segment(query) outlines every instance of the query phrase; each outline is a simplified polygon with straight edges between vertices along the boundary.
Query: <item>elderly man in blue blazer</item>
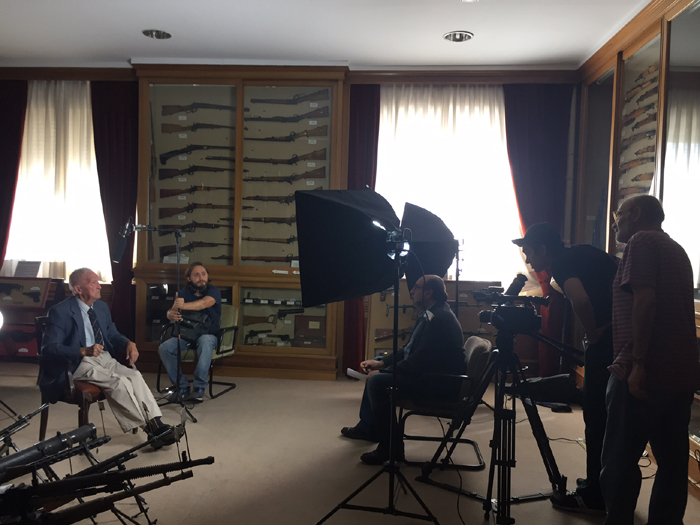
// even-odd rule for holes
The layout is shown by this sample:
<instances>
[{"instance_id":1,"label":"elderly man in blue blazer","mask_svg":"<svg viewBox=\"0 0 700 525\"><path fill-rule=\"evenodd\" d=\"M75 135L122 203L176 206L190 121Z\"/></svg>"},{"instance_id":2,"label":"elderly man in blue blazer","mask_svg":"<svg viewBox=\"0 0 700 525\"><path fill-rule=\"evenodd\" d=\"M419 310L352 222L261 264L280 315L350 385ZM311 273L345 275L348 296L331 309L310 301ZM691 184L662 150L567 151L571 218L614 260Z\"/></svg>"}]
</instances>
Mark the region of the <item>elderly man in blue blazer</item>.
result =
<instances>
[{"instance_id":1,"label":"elderly man in blue blazer","mask_svg":"<svg viewBox=\"0 0 700 525\"><path fill-rule=\"evenodd\" d=\"M101 289L97 274L88 268L81 268L73 272L68 279L73 296L52 307L48 312L49 320L42 344L42 353L48 366L44 366L39 382L42 390L49 393L49 400L54 403L65 389L68 379L65 365L54 360L55 365L51 367L52 357L64 358L70 363L74 380L87 382L98 386L103 392L122 430L126 432L138 427L144 429L150 437L162 435L172 428L160 421L161 412L151 392L140 373L136 369L120 364L114 357L119 351L125 351L127 362L133 366L139 355L136 345L117 331L106 304L101 301ZM176 440L175 432L170 432L154 443L155 447L171 444Z\"/></svg>"}]
</instances>

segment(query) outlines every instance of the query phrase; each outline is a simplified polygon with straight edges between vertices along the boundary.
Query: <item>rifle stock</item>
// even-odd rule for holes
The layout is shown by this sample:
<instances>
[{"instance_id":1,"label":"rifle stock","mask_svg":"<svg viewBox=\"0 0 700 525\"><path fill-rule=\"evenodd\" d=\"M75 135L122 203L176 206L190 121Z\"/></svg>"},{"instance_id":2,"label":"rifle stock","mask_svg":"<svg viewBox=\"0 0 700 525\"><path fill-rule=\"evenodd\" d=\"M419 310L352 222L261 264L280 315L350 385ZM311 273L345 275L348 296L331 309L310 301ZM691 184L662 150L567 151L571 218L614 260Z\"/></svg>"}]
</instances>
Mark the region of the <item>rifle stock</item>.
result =
<instances>
[{"instance_id":1,"label":"rifle stock","mask_svg":"<svg viewBox=\"0 0 700 525\"><path fill-rule=\"evenodd\" d=\"M209 248L221 246L233 246L233 243L212 243L196 241L190 243L183 247L181 247L181 252L190 252L197 248ZM176 253L176 245L170 245L168 246L164 246L160 248L160 254L161 258Z\"/></svg>"},{"instance_id":2,"label":"rifle stock","mask_svg":"<svg viewBox=\"0 0 700 525\"><path fill-rule=\"evenodd\" d=\"M264 242L276 243L285 244L291 244L297 242L298 238L295 236L291 236L287 238L265 238L243 237L242 239L243 241Z\"/></svg>"},{"instance_id":3,"label":"rifle stock","mask_svg":"<svg viewBox=\"0 0 700 525\"><path fill-rule=\"evenodd\" d=\"M159 218L162 219L171 217L175 215L186 213L191 213L197 209L226 209L230 210L235 209L235 205L223 205L194 203L182 208L159 208Z\"/></svg>"},{"instance_id":4,"label":"rifle stock","mask_svg":"<svg viewBox=\"0 0 700 525\"><path fill-rule=\"evenodd\" d=\"M170 225L163 224L158 227L167 230L174 230L178 229L187 232L191 232L199 228L206 229L217 229L221 227L229 227L227 226L218 224L210 223L200 223L195 221L183 225L177 224L168 224ZM168 234L173 232L171 231L158 231L159 235L162 236Z\"/></svg>"},{"instance_id":5,"label":"rifle stock","mask_svg":"<svg viewBox=\"0 0 700 525\"><path fill-rule=\"evenodd\" d=\"M222 150L226 150L235 151L235 147L231 146L207 145L189 145L184 148L174 150L164 153L159 156L161 165L165 165L170 158L181 155L188 155L195 151Z\"/></svg>"},{"instance_id":6,"label":"rifle stock","mask_svg":"<svg viewBox=\"0 0 700 525\"><path fill-rule=\"evenodd\" d=\"M232 191L235 189L232 187L215 187L197 186L193 185L188 188L182 189L160 189L160 198L164 198L186 194L193 194L198 191L210 191L225 190Z\"/></svg>"},{"instance_id":7,"label":"rifle stock","mask_svg":"<svg viewBox=\"0 0 700 525\"><path fill-rule=\"evenodd\" d=\"M183 126L175 124L161 123L161 133L182 133L190 131L195 132L200 129L236 129L235 126L230 126L214 124L200 123L195 123L189 126Z\"/></svg>"},{"instance_id":8,"label":"rifle stock","mask_svg":"<svg viewBox=\"0 0 700 525\"><path fill-rule=\"evenodd\" d=\"M225 168L205 166L196 165L192 165L187 168L181 169L174 169L162 168L158 170L159 176L159 180L164 180L184 175L190 175L198 171L205 172L211 172L234 171L232 168Z\"/></svg>"},{"instance_id":9,"label":"rifle stock","mask_svg":"<svg viewBox=\"0 0 700 525\"><path fill-rule=\"evenodd\" d=\"M320 101L324 101L329 99L329 93L328 89L323 89L312 93L300 95L296 95L290 99L251 99L251 103L281 104L286 105L295 105L303 102Z\"/></svg>"},{"instance_id":10,"label":"rifle stock","mask_svg":"<svg viewBox=\"0 0 700 525\"><path fill-rule=\"evenodd\" d=\"M242 256L241 259L243 261L250 261L273 262L290 262L294 260L298 260L299 257L291 254L285 256Z\"/></svg>"},{"instance_id":11,"label":"rifle stock","mask_svg":"<svg viewBox=\"0 0 700 525\"><path fill-rule=\"evenodd\" d=\"M287 142L293 142L298 138L320 136L327 136L329 126L325 125L315 128L314 128L300 132L292 132L288 135L284 136L275 136L262 138L250 137L244 137L245 140L260 141Z\"/></svg>"},{"instance_id":12,"label":"rifle stock","mask_svg":"<svg viewBox=\"0 0 700 525\"><path fill-rule=\"evenodd\" d=\"M296 222L296 217L297 216L293 215L289 217L262 217L242 218L242 221L253 222L271 223L284 224L291 225Z\"/></svg>"},{"instance_id":13,"label":"rifle stock","mask_svg":"<svg viewBox=\"0 0 700 525\"><path fill-rule=\"evenodd\" d=\"M161 109L161 116L167 116L183 112L195 112L200 109L210 109L221 110L236 111L236 106L221 105L196 102L188 105L163 105Z\"/></svg>"},{"instance_id":14,"label":"rifle stock","mask_svg":"<svg viewBox=\"0 0 700 525\"><path fill-rule=\"evenodd\" d=\"M245 182L285 182L291 184L296 181L306 179L326 179L326 174L325 167L321 167L301 174L293 174L289 176L254 177L247 177L242 180Z\"/></svg>"},{"instance_id":15,"label":"rifle stock","mask_svg":"<svg viewBox=\"0 0 700 525\"><path fill-rule=\"evenodd\" d=\"M305 119L329 117L329 108L325 106L301 115L296 115L287 117L283 116L271 117L247 117L243 120L250 121L283 122L298 122Z\"/></svg>"},{"instance_id":16,"label":"rifle stock","mask_svg":"<svg viewBox=\"0 0 700 525\"><path fill-rule=\"evenodd\" d=\"M255 163L285 164L291 165L300 162L298 161L315 160L326 160L326 148L314 151L310 153L301 155L300 156L294 155L288 159L276 159L268 158L270 159L244 157L244 162Z\"/></svg>"}]
</instances>

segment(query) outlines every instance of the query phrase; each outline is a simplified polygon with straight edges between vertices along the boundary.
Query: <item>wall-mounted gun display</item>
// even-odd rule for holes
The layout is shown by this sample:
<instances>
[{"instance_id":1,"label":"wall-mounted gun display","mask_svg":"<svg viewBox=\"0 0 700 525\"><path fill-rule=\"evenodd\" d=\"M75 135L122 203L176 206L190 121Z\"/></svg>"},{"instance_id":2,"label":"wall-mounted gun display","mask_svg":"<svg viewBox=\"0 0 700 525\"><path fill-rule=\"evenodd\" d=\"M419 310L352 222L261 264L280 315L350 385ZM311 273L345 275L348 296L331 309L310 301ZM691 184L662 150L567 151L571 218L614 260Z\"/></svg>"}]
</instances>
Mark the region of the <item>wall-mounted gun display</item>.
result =
<instances>
[{"instance_id":1,"label":"wall-mounted gun display","mask_svg":"<svg viewBox=\"0 0 700 525\"><path fill-rule=\"evenodd\" d=\"M650 75L654 73L658 70L658 65L652 65L644 71L635 79L635 83L640 81L646 78Z\"/></svg>"},{"instance_id":2,"label":"wall-mounted gun display","mask_svg":"<svg viewBox=\"0 0 700 525\"><path fill-rule=\"evenodd\" d=\"M259 141L284 142L292 142L299 138L306 137L327 136L328 125L323 126L299 132L292 132L284 136L277 136L260 138L244 136L244 140Z\"/></svg>"},{"instance_id":3,"label":"wall-mounted gun display","mask_svg":"<svg viewBox=\"0 0 700 525\"><path fill-rule=\"evenodd\" d=\"M276 262L289 262L294 261L299 259L300 257L290 254L286 256L241 256L241 260L246 261Z\"/></svg>"},{"instance_id":4,"label":"wall-mounted gun display","mask_svg":"<svg viewBox=\"0 0 700 525\"><path fill-rule=\"evenodd\" d=\"M194 221L189 223L180 225L181 224L161 224L158 228L165 230L174 230L178 229L184 232L192 232L198 229L217 229L222 227L229 228L229 226L220 224L210 223L201 223ZM172 233L171 231L158 231L159 235L161 236Z\"/></svg>"},{"instance_id":5,"label":"wall-mounted gun display","mask_svg":"<svg viewBox=\"0 0 700 525\"><path fill-rule=\"evenodd\" d=\"M295 193L291 193L286 196L255 196L243 197L243 200L251 200L265 202L277 202L281 203L290 204L295 201Z\"/></svg>"},{"instance_id":6,"label":"wall-mounted gun display","mask_svg":"<svg viewBox=\"0 0 700 525\"><path fill-rule=\"evenodd\" d=\"M36 303L40 302L42 294L40 291L32 291L28 292L22 292L22 294L32 299Z\"/></svg>"},{"instance_id":7,"label":"wall-mounted gun display","mask_svg":"<svg viewBox=\"0 0 700 525\"><path fill-rule=\"evenodd\" d=\"M635 103L639 104L648 98L658 94L658 86L654 87L654 88L647 91L641 95L639 97Z\"/></svg>"},{"instance_id":8,"label":"wall-mounted gun display","mask_svg":"<svg viewBox=\"0 0 700 525\"><path fill-rule=\"evenodd\" d=\"M247 177L243 178L243 182L285 182L291 184L296 181L306 179L322 179L326 178L326 171L324 166L301 174L293 174L289 176L279 176L257 177Z\"/></svg>"},{"instance_id":9,"label":"wall-mounted gun display","mask_svg":"<svg viewBox=\"0 0 700 525\"><path fill-rule=\"evenodd\" d=\"M621 151L623 151L630 147L633 144L644 138L649 139L654 138L656 134L656 130L648 130L650 131L640 132L635 134L622 140L621 143Z\"/></svg>"},{"instance_id":10,"label":"wall-mounted gun display","mask_svg":"<svg viewBox=\"0 0 700 525\"><path fill-rule=\"evenodd\" d=\"M633 182L649 181L653 180L654 172L649 172L641 174L640 174L633 177L631 180Z\"/></svg>"},{"instance_id":11,"label":"wall-mounted gun display","mask_svg":"<svg viewBox=\"0 0 700 525\"><path fill-rule=\"evenodd\" d=\"M635 154L637 156L642 155L646 153L654 153L655 151L655 143L651 145L647 146L636 151Z\"/></svg>"},{"instance_id":12,"label":"wall-mounted gun display","mask_svg":"<svg viewBox=\"0 0 700 525\"><path fill-rule=\"evenodd\" d=\"M232 191L235 189L232 187L210 187L202 185L198 186L193 185L192 187L181 189L160 189L160 198L164 198L181 195L188 194L193 194L199 191L210 191L225 190Z\"/></svg>"},{"instance_id":13,"label":"wall-mounted gun display","mask_svg":"<svg viewBox=\"0 0 700 525\"><path fill-rule=\"evenodd\" d=\"M255 158L245 157L243 162L254 163L284 164L291 165L296 164L301 161L314 160L326 160L326 148L306 154L298 155L293 155L289 159Z\"/></svg>"},{"instance_id":14,"label":"wall-mounted gun display","mask_svg":"<svg viewBox=\"0 0 700 525\"><path fill-rule=\"evenodd\" d=\"M289 99L257 99L253 98L249 101L252 103L279 104L288 105L296 105L303 102L322 101L329 100L329 89L323 89L321 90L307 94L299 94Z\"/></svg>"},{"instance_id":15,"label":"wall-mounted gun display","mask_svg":"<svg viewBox=\"0 0 700 525\"><path fill-rule=\"evenodd\" d=\"M236 205L223 205L207 203L192 203L184 208L159 208L159 218L162 219L185 213L191 213L198 209L224 209L233 210Z\"/></svg>"},{"instance_id":16,"label":"wall-mounted gun display","mask_svg":"<svg viewBox=\"0 0 700 525\"><path fill-rule=\"evenodd\" d=\"M163 105L161 109L161 116L168 116L183 112L192 113L202 109L225 110L235 112L236 110L236 106L222 105L196 102L188 105ZM245 111L249 111L249 109L245 107Z\"/></svg>"},{"instance_id":17,"label":"wall-mounted gun display","mask_svg":"<svg viewBox=\"0 0 700 525\"><path fill-rule=\"evenodd\" d=\"M265 330L249 330L246 334L244 338L244 344L249 345L252 340L260 337L267 334L269 334L273 331L270 328Z\"/></svg>"},{"instance_id":18,"label":"wall-mounted gun display","mask_svg":"<svg viewBox=\"0 0 700 525\"><path fill-rule=\"evenodd\" d=\"M242 238L243 241L262 242L278 243L285 244L290 244L295 242L299 239L295 236L291 236L287 238L267 238L245 237Z\"/></svg>"},{"instance_id":19,"label":"wall-mounted gun display","mask_svg":"<svg viewBox=\"0 0 700 525\"><path fill-rule=\"evenodd\" d=\"M291 217L262 217L242 218L242 221L252 222L273 223L284 224L291 225L296 222L296 216L292 215Z\"/></svg>"},{"instance_id":20,"label":"wall-mounted gun display","mask_svg":"<svg viewBox=\"0 0 700 525\"><path fill-rule=\"evenodd\" d=\"M195 132L201 129L230 129L234 130L237 128L235 126L231 126L215 124L201 123L195 123L189 126L183 126L175 124L163 123L161 125L161 133L176 133Z\"/></svg>"},{"instance_id":21,"label":"wall-mounted gun display","mask_svg":"<svg viewBox=\"0 0 700 525\"><path fill-rule=\"evenodd\" d=\"M649 192L650 188L648 187L627 187L618 189L618 196L624 196L636 194L645 194Z\"/></svg>"},{"instance_id":22,"label":"wall-mounted gun display","mask_svg":"<svg viewBox=\"0 0 700 525\"><path fill-rule=\"evenodd\" d=\"M658 121L657 120L657 113L653 113L644 119L639 121L633 125L631 129L634 130L638 129L650 123Z\"/></svg>"},{"instance_id":23,"label":"wall-mounted gun display","mask_svg":"<svg viewBox=\"0 0 700 525\"><path fill-rule=\"evenodd\" d=\"M186 175L190 175L196 172L214 172L235 171L231 168L225 168L205 166L196 165L192 165L187 168L181 169L172 169L162 168L158 170L159 174L159 180L163 180Z\"/></svg>"},{"instance_id":24,"label":"wall-mounted gun display","mask_svg":"<svg viewBox=\"0 0 700 525\"><path fill-rule=\"evenodd\" d=\"M286 116L264 117L257 116L244 118L245 121L276 122L298 122L305 119L320 118L329 117L329 110L328 106L316 109L302 115Z\"/></svg>"},{"instance_id":25,"label":"wall-mounted gun display","mask_svg":"<svg viewBox=\"0 0 700 525\"><path fill-rule=\"evenodd\" d=\"M161 165L165 165L170 158L182 155L188 155L195 151L220 150L226 150L235 151L235 146L209 145L189 145L184 148L173 150L159 155Z\"/></svg>"},{"instance_id":26,"label":"wall-mounted gun display","mask_svg":"<svg viewBox=\"0 0 700 525\"><path fill-rule=\"evenodd\" d=\"M652 157L640 158L636 159L625 163L620 165L621 172L627 171L641 165L647 164L648 163L655 162L655 156L650 156Z\"/></svg>"},{"instance_id":27,"label":"wall-mounted gun display","mask_svg":"<svg viewBox=\"0 0 700 525\"><path fill-rule=\"evenodd\" d=\"M196 248L211 248L215 247L224 246L232 247L234 245L231 243L214 243L194 241L189 243L181 248L181 252L192 252ZM176 245L170 245L168 246L162 246L160 249L160 254L161 258L176 253Z\"/></svg>"}]
</instances>

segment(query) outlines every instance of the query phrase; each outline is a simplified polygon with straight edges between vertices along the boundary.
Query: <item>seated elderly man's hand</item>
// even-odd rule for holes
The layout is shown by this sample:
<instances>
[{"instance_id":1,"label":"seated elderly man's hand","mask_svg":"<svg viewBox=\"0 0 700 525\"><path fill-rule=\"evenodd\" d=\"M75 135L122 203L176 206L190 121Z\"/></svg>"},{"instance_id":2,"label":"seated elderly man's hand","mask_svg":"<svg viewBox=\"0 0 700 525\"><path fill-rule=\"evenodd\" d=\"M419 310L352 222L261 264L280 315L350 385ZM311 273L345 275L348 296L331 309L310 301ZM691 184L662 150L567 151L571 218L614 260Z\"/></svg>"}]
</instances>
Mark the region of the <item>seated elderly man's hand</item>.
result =
<instances>
[{"instance_id":1,"label":"seated elderly man's hand","mask_svg":"<svg viewBox=\"0 0 700 525\"><path fill-rule=\"evenodd\" d=\"M366 373L371 375L372 373L384 368L385 364L381 361L375 360L367 360L360 363L360 368Z\"/></svg>"},{"instance_id":2,"label":"seated elderly man's hand","mask_svg":"<svg viewBox=\"0 0 700 525\"><path fill-rule=\"evenodd\" d=\"M104 349L103 345L97 344L97 343L90 347L84 347L80 349L80 354L83 356L91 356L96 357L104 353Z\"/></svg>"}]
</instances>

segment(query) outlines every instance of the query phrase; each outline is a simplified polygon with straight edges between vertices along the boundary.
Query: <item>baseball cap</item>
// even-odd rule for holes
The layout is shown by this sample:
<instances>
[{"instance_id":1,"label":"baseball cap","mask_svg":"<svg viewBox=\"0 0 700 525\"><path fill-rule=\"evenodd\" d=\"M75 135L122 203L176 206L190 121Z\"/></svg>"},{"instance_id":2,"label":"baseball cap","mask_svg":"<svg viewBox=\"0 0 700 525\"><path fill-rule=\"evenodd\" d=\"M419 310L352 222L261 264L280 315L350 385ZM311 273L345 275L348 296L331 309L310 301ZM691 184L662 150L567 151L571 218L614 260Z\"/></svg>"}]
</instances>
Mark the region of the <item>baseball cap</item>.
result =
<instances>
[{"instance_id":1,"label":"baseball cap","mask_svg":"<svg viewBox=\"0 0 700 525\"><path fill-rule=\"evenodd\" d=\"M532 224L527 230L523 238L515 239L511 242L521 247L525 245L536 247L537 246L544 245L548 247L559 247L563 245L563 243L558 229L546 222Z\"/></svg>"}]
</instances>

